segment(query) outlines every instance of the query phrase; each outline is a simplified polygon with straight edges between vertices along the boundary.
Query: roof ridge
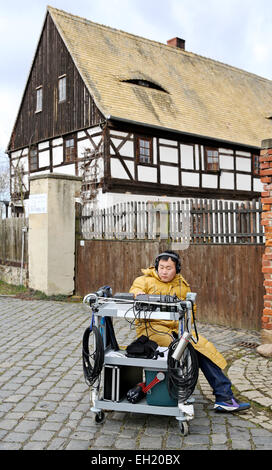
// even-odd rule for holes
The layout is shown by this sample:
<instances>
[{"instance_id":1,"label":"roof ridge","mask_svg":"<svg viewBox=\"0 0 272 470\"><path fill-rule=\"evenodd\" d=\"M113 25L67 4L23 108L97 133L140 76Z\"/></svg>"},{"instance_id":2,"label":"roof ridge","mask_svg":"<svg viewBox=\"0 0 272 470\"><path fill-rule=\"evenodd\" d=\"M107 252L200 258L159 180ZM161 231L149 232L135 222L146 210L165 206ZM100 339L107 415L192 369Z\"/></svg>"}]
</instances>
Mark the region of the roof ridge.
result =
<instances>
[{"instance_id":1,"label":"roof ridge","mask_svg":"<svg viewBox=\"0 0 272 470\"><path fill-rule=\"evenodd\" d=\"M159 47L163 47L168 48L169 52L180 54L180 53L202 59L204 61L208 61L233 70L259 79L260 80L265 81L271 83L271 80L269 79L235 66L222 62L218 60L203 56L194 52L189 51L177 48L164 43L130 33L126 31L102 24L93 21L83 17L66 12L66 11L49 6L47 6L47 10L60 13L64 16L71 18L71 17L76 19L82 22L92 24L103 29L110 30L115 33L121 33L122 35L126 35L132 38L136 38L144 42L153 43L154 46Z\"/></svg>"}]
</instances>

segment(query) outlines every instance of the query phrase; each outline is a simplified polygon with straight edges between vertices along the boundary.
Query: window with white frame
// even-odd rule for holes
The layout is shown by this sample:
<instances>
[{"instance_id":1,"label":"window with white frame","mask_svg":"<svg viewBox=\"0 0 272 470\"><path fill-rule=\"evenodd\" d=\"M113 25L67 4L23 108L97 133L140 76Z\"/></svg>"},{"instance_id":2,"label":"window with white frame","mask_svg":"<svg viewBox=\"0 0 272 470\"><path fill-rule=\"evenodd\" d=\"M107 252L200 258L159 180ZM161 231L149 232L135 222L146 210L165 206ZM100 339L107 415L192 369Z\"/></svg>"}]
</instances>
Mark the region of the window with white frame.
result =
<instances>
[{"instance_id":1,"label":"window with white frame","mask_svg":"<svg viewBox=\"0 0 272 470\"><path fill-rule=\"evenodd\" d=\"M62 102L66 100L66 75L62 75L64 76L59 77L58 84L58 98L59 102Z\"/></svg>"},{"instance_id":2,"label":"window with white frame","mask_svg":"<svg viewBox=\"0 0 272 470\"><path fill-rule=\"evenodd\" d=\"M43 101L43 90L42 86L36 88L36 112L40 112L42 111Z\"/></svg>"}]
</instances>

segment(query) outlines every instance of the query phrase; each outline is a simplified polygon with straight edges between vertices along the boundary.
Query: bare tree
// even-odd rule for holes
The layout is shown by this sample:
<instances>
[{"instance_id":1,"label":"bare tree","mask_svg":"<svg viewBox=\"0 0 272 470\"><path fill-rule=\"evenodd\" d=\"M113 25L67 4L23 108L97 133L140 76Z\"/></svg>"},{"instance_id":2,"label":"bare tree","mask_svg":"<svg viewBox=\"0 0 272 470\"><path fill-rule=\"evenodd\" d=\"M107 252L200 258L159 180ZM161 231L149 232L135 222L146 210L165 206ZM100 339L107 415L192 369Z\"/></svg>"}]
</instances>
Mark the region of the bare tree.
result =
<instances>
[{"instance_id":1,"label":"bare tree","mask_svg":"<svg viewBox=\"0 0 272 470\"><path fill-rule=\"evenodd\" d=\"M10 185L9 169L3 166L0 166L0 198L1 200L5 200L9 199Z\"/></svg>"}]
</instances>

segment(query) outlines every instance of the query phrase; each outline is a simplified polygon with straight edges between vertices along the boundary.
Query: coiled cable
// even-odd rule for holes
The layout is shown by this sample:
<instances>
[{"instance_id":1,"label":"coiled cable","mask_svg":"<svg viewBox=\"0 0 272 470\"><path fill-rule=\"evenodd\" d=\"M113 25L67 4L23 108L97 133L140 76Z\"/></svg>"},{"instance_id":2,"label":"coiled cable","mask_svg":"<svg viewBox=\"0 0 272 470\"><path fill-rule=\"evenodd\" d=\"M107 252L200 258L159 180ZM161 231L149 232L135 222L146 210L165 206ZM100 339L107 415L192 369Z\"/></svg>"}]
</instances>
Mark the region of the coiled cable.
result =
<instances>
[{"instance_id":1,"label":"coiled cable","mask_svg":"<svg viewBox=\"0 0 272 470\"><path fill-rule=\"evenodd\" d=\"M178 338L171 343L169 347L167 363L168 365L168 374L167 385L169 394L173 399L184 403L192 394L196 386L199 373L199 368L197 354L190 342L189 342L179 362L171 357L179 341Z\"/></svg>"},{"instance_id":2,"label":"coiled cable","mask_svg":"<svg viewBox=\"0 0 272 470\"><path fill-rule=\"evenodd\" d=\"M86 384L90 387L94 385L99 378L103 367L104 361L104 349L103 340L98 328L94 325L87 328L84 333L82 343L82 352L83 370ZM89 339L92 332L94 339L93 353L89 351Z\"/></svg>"}]
</instances>

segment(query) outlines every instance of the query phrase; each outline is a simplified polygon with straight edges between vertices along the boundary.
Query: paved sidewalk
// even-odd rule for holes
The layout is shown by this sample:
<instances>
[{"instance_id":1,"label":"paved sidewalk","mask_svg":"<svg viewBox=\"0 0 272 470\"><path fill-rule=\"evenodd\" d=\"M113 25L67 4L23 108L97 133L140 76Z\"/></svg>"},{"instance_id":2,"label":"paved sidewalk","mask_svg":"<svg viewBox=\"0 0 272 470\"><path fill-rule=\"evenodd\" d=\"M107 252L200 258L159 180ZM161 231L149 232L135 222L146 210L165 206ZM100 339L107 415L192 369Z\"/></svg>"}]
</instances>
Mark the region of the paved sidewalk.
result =
<instances>
[{"instance_id":1,"label":"paved sidewalk","mask_svg":"<svg viewBox=\"0 0 272 470\"><path fill-rule=\"evenodd\" d=\"M209 450L263 450L272 449L272 430L271 417L272 413L271 378L272 361L258 355L255 349L240 343L260 343L259 333L198 323L199 332L210 339L230 361L228 373L238 394L252 402L252 408L242 414L218 414L214 412L211 391L204 377L200 375L199 383L194 393L195 403L195 418L190 424L190 434L184 438L180 434L176 419L171 417L128 413L106 412L105 423L97 426L90 411L89 392L83 377L81 352L83 332L90 322L90 317L82 304L73 304L45 301L25 301L3 296L0 301L0 450L18 449L79 450L95 449L140 450L190 450L194 449ZM128 344L134 337L134 332L125 320L120 320L117 337L120 344Z\"/></svg>"}]
</instances>

